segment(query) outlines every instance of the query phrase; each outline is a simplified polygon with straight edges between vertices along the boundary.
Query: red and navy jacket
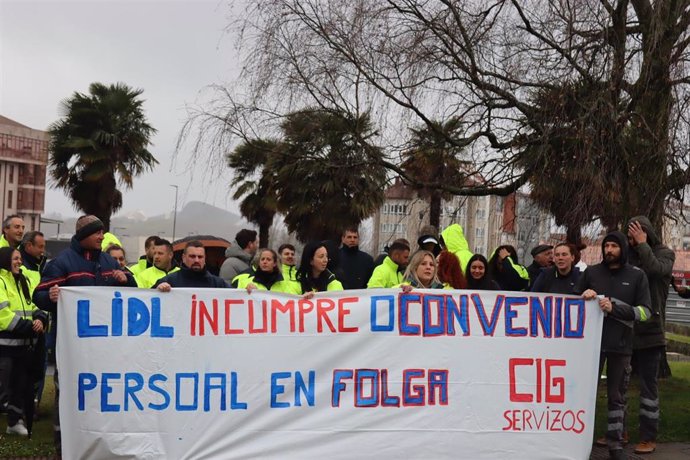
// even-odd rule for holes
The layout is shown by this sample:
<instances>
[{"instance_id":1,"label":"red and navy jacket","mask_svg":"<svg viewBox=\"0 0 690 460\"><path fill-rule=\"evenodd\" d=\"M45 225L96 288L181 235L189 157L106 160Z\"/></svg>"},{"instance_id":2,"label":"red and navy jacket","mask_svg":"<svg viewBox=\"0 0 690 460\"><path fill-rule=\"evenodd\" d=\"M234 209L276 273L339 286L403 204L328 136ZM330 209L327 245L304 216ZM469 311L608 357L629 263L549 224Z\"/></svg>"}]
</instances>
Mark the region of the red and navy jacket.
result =
<instances>
[{"instance_id":1,"label":"red and navy jacket","mask_svg":"<svg viewBox=\"0 0 690 460\"><path fill-rule=\"evenodd\" d=\"M34 303L40 308L55 314L57 305L49 299L49 290L53 285L64 286L123 286L138 287L130 271L123 271L127 277L127 282L123 284L119 283L113 276L114 271L120 270L119 264L108 254L99 250L85 250L73 236L69 247L64 250L54 259L47 264L41 276L41 282L34 291L33 298Z\"/></svg>"}]
</instances>

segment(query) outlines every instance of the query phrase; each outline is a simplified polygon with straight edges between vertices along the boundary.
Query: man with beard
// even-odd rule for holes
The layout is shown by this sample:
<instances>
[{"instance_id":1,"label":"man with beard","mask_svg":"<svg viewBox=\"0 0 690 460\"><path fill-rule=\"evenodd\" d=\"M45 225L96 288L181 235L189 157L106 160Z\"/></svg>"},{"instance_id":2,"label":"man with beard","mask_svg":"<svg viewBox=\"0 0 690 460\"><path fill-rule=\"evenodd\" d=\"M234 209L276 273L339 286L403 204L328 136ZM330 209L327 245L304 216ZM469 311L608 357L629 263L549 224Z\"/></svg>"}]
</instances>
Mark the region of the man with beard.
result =
<instances>
[{"instance_id":1,"label":"man with beard","mask_svg":"<svg viewBox=\"0 0 690 460\"><path fill-rule=\"evenodd\" d=\"M150 288L160 279L179 270L174 258L173 245L167 240L158 238L154 243L153 256L154 265L138 273L135 277L138 287L146 289Z\"/></svg>"},{"instance_id":2,"label":"man with beard","mask_svg":"<svg viewBox=\"0 0 690 460\"><path fill-rule=\"evenodd\" d=\"M390 288L398 285L402 283L404 279L403 275L409 260L410 250L409 242L405 239L395 239L389 248L389 255L385 257L383 263L375 268L367 284L367 288Z\"/></svg>"},{"instance_id":3,"label":"man with beard","mask_svg":"<svg viewBox=\"0 0 690 460\"><path fill-rule=\"evenodd\" d=\"M205 265L205 249L202 243L198 239L187 243L183 252L181 269L169 274L156 282L153 287L162 292L169 292L171 288L184 287L207 288L227 288L229 287L223 279L208 272Z\"/></svg>"},{"instance_id":4,"label":"man with beard","mask_svg":"<svg viewBox=\"0 0 690 460\"><path fill-rule=\"evenodd\" d=\"M647 217L638 216L631 219L628 226L628 240L632 248L630 255L630 263L644 271L649 281L652 315L649 321L635 324L633 342L633 362L640 381L640 402L639 419L640 443L635 446L635 454L651 453L655 450L659 418L659 405L657 379L660 363L665 351L665 306L668 295L668 287L672 280L672 272L676 254L662 243Z\"/></svg>"},{"instance_id":5,"label":"man with beard","mask_svg":"<svg viewBox=\"0 0 690 460\"><path fill-rule=\"evenodd\" d=\"M341 279L344 289L365 289L374 269L374 262L372 257L365 252L359 250L359 235L357 227L349 227L344 230L341 237L340 260L340 267L344 273Z\"/></svg>"},{"instance_id":6,"label":"man with beard","mask_svg":"<svg viewBox=\"0 0 690 460\"><path fill-rule=\"evenodd\" d=\"M575 289L575 293L581 293L586 300L598 299L599 306L605 314L602 333L599 376L606 362L608 413L608 423L606 435L607 444L611 459L623 459L623 436L627 386L633 345L633 321L645 321L651 316L650 309L651 302L647 277L643 271L627 263L628 257L628 244L626 236L615 230L605 236L602 243L603 262L590 267L581 275Z\"/></svg>"}]
</instances>

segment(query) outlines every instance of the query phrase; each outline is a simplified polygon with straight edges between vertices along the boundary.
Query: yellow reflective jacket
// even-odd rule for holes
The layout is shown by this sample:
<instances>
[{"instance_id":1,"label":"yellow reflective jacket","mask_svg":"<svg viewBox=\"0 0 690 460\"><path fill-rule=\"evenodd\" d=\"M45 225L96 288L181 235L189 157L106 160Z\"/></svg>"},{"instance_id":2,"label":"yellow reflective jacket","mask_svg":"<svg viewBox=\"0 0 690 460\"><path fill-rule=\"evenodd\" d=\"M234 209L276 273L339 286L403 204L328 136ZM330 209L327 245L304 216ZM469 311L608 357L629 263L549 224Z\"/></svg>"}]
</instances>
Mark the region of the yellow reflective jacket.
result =
<instances>
[{"instance_id":1,"label":"yellow reflective jacket","mask_svg":"<svg viewBox=\"0 0 690 460\"><path fill-rule=\"evenodd\" d=\"M279 292L293 294L297 295L301 294L301 289L300 284L294 281L285 280L281 273L281 278L273 283L269 288L256 279L256 275L248 274L249 273L236 276L233 280L237 279L237 289L244 289L251 283L255 285L258 290L268 290L274 292Z\"/></svg>"},{"instance_id":2,"label":"yellow reflective jacket","mask_svg":"<svg viewBox=\"0 0 690 460\"><path fill-rule=\"evenodd\" d=\"M367 285L367 288L390 288L400 284L403 282L403 272L397 264L388 256L386 256L382 263L375 268Z\"/></svg>"},{"instance_id":3,"label":"yellow reflective jacket","mask_svg":"<svg viewBox=\"0 0 690 460\"><path fill-rule=\"evenodd\" d=\"M31 300L26 298L21 291L13 275L10 271L4 269L0 269L0 346L21 346L30 344L28 340L32 335L32 324L34 318L41 319L44 323L44 327L47 323L47 315L34 304Z\"/></svg>"},{"instance_id":4,"label":"yellow reflective jacket","mask_svg":"<svg viewBox=\"0 0 690 460\"><path fill-rule=\"evenodd\" d=\"M473 252L469 250L469 246L466 238L465 238L462 226L458 224L453 224L443 230L441 234L446 249L456 255L458 258L462 272L465 273L467 265L470 259L473 255Z\"/></svg>"},{"instance_id":5,"label":"yellow reflective jacket","mask_svg":"<svg viewBox=\"0 0 690 460\"><path fill-rule=\"evenodd\" d=\"M160 279L171 273L173 273L181 269L177 265L172 268L167 272L158 268L154 265L142 271L135 275L135 279L139 288L143 288L147 289L153 287L156 282Z\"/></svg>"},{"instance_id":6,"label":"yellow reflective jacket","mask_svg":"<svg viewBox=\"0 0 690 460\"><path fill-rule=\"evenodd\" d=\"M111 245L116 245L122 247L122 244L118 238L113 234L109 232L105 232L107 233L104 233L104 238L101 245L101 250L105 252Z\"/></svg>"}]
</instances>

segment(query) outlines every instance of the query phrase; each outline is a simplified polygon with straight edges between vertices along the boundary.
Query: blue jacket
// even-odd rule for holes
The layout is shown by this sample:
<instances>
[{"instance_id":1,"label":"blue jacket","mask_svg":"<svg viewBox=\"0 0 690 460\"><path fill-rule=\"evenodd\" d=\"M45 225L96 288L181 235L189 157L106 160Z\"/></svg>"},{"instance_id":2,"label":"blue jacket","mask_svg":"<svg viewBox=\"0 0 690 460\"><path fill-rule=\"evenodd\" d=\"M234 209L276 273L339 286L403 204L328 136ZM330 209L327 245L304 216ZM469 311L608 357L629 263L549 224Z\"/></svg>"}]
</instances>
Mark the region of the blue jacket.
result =
<instances>
[{"instance_id":1,"label":"blue jacket","mask_svg":"<svg viewBox=\"0 0 690 460\"><path fill-rule=\"evenodd\" d=\"M120 270L119 264L108 254L99 250L85 250L73 236L69 248L65 249L54 259L47 264L43 272L40 284L34 289L33 301L40 308L55 314L57 305L49 299L49 289L54 285L69 287L70 286L123 286L113 276L114 271ZM137 287L136 281L129 271L123 270L128 279L124 286Z\"/></svg>"}]
</instances>

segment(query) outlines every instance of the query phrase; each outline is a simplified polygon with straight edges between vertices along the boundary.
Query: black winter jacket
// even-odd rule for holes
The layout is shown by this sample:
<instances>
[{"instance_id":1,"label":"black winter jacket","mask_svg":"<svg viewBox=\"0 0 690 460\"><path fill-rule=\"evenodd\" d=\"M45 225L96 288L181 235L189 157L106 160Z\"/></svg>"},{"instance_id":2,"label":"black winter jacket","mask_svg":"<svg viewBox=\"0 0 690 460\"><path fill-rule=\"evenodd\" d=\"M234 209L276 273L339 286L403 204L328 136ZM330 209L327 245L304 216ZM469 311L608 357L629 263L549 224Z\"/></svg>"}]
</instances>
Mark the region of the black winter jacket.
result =
<instances>
[{"instance_id":1,"label":"black winter jacket","mask_svg":"<svg viewBox=\"0 0 690 460\"><path fill-rule=\"evenodd\" d=\"M343 272L341 280L344 289L366 289L374 269L374 262L372 257L365 252L359 250L358 246L351 248L343 245L340 249L340 267Z\"/></svg>"},{"instance_id":2,"label":"black winter jacket","mask_svg":"<svg viewBox=\"0 0 690 460\"><path fill-rule=\"evenodd\" d=\"M540 275L534 280L531 291L535 292L554 293L569 295L575 294L574 290L581 273L578 267L573 267L569 273L565 276L561 275L555 266L553 266L542 270Z\"/></svg>"},{"instance_id":3,"label":"black winter jacket","mask_svg":"<svg viewBox=\"0 0 690 460\"><path fill-rule=\"evenodd\" d=\"M160 279L154 284L153 288L157 288L160 283L167 282L174 288L230 288L227 282L223 279L210 273L205 269L199 272L189 269L186 265L182 264L179 271L171 273Z\"/></svg>"},{"instance_id":4,"label":"black winter jacket","mask_svg":"<svg viewBox=\"0 0 690 460\"><path fill-rule=\"evenodd\" d=\"M621 267L612 270L605 260L599 264L588 267L581 276L575 288L575 292L579 294L590 288L598 294L612 299L613 309L604 319L602 338L601 351L631 355L633 347L633 321L646 319L650 313L651 302L647 277L643 271L627 263L628 255L628 247L627 238L621 232L611 232L604 238L615 238L621 248ZM602 242L602 255L604 245Z\"/></svg>"}]
</instances>

